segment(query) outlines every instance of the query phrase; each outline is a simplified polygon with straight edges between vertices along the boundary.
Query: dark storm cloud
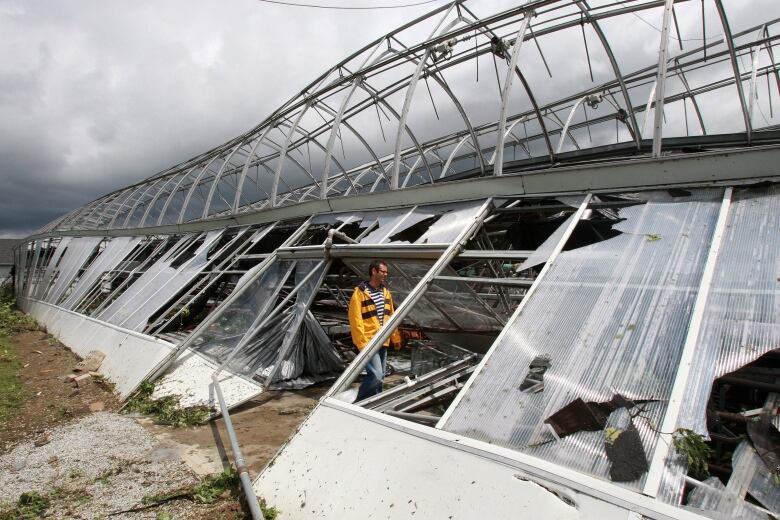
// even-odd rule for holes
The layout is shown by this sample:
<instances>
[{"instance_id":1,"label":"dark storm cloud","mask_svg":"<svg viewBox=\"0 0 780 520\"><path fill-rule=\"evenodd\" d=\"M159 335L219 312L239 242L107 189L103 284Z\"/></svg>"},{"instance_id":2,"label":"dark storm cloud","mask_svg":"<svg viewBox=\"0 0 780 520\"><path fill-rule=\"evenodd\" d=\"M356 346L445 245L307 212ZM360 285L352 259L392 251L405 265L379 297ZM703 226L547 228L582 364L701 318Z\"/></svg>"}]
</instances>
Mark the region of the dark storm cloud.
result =
<instances>
[{"instance_id":1,"label":"dark storm cloud","mask_svg":"<svg viewBox=\"0 0 780 520\"><path fill-rule=\"evenodd\" d=\"M376 13L298 10L241 0L223 6L209 2L167 1L48 2L0 0L0 199L0 236L24 235L71 210L101 196L152 175L215 146L251 128L331 65L375 38L420 14L427 8ZM554 77L549 80L535 46L526 41L521 62L541 104L612 78L612 71L594 34L588 34L596 83L590 83L579 27L565 34L539 38ZM621 48L616 54L623 73L654 63L657 57L661 8L641 13L644 20L629 16L602 25L609 39ZM446 73L446 78L474 122L481 123L497 119L499 103L492 61L486 56L480 62L480 83L475 82L476 67L472 63ZM418 88L409 122L417 134L430 139L463 127L451 102L432 84L441 119L436 119L424 88ZM735 31L780 15L777 0L725 1ZM727 128L720 122L740 123L739 107L733 104L735 93L719 93L713 97L709 131ZM686 50L700 44L698 1L676 5ZM363 135L383 153L392 153L392 144L384 143L374 119L367 117ZM518 4L513 0L484 0L470 4L480 14L489 14ZM527 96L517 86L509 106L514 110L528 110ZM708 38L718 37L719 21L713 7L707 9ZM644 104L650 85L645 92L637 92L633 104ZM389 100L399 111L403 102L402 92ZM670 109L666 116L680 128L679 116ZM385 126L389 140L394 138L394 126ZM517 28L505 27L502 31L509 37ZM346 152L360 147L348 142Z\"/></svg>"}]
</instances>

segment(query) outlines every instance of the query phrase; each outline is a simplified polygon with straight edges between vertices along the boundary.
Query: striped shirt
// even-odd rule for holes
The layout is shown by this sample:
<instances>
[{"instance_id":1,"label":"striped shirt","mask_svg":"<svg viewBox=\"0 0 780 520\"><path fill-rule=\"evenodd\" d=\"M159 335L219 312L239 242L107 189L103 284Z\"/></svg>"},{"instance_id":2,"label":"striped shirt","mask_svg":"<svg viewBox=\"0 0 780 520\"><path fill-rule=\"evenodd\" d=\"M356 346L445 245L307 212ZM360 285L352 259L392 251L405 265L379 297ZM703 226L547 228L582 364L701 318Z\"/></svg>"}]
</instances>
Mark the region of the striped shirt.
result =
<instances>
[{"instance_id":1,"label":"striped shirt","mask_svg":"<svg viewBox=\"0 0 780 520\"><path fill-rule=\"evenodd\" d=\"M384 323L383 317L384 319L385 301L383 287L377 288L372 287L371 285L367 283L366 286L368 290L369 294L373 301L376 307L377 315L380 325Z\"/></svg>"}]
</instances>

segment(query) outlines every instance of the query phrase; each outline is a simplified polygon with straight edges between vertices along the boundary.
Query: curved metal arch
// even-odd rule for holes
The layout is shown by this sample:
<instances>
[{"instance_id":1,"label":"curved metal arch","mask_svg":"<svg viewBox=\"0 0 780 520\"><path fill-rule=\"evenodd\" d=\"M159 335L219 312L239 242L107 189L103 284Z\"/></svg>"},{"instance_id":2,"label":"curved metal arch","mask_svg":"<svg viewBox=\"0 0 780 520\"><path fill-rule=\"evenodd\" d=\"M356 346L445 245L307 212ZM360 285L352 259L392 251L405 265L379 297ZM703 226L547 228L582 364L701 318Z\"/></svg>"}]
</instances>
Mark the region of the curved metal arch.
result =
<instances>
[{"instance_id":1,"label":"curved metal arch","mask_svg":"<svg viewBox=\"0 0 780 520\"><path fill-rule=\"evenodd\" d=\"M218 183L221 179L229 164L234 154L236 153L246 145L246 141L244 140L239 143L233 148L221 167L209 192L202 217L203 219L207 218L211 205L212 199Z\"/></svg>"},{"instance_id":2,"label":"curved metal arch","mask_svg":"<svg viewBox=\"0 0 780 520\"><path fill-rule=\"evenodd\" d=\"M634 132L632 132L637 149L641 149L641 137L634 112L632 103L626 87L624 78L621 72L614 55L608 42L596 19L591 15L589 6L585 0L576 0L575 3L583 14L596 33L605 51L621 90L625 102L627 106L627 110Z\"/></svg>"},{"instance_id":3,"label":"curved metal arch","mask_svg":"<svg viewBox=\"0 0 780 520\"><path fill-rule=\"evenodd\" d=\"M422 156L418 156L417 160L415 162L409 169L407 173L403 183L401 187L404 188L408 185L409 180L411 176L418 166L424 159L424 155L431 154L435 159L440 161L440 157L436 156L432 148L427 148ZM435 182L432 175L430 168L428 168L429 178L431 185Z\"/></svg>"},{"instance_id":4,"label":"curved metal arch","mask_svg":"<svg viewBox=\"0 0 780 520\"><path fill-rule=\"evenodd\" d=\"M127 206L129 201L134 198L136 194L147 188L147 184L141 184L130 189L133 191L125 198L117 209L111 220L108 225L108 228L113 229L116 221L123 209Z\"/></svg>"},{"instance_id":5,"label":"curved metal arch","mask_svg":"<svg viewBox=\"0 0 780 520\"><path fill-rule=\"evenodd\" d=\"M231 214L236 214L240 203L240 199L242 192L243 185L257 148L271 130L276 127L274 120L270 120L268 125L257 138L256 138L242 169L241 175L238 182L235 196Z\"/></svg>"},{"instance_id":6,"label":"curved metal arch","mask_svg":"<svg viewBox=\"0 0 780 520\"><path fill-rule=\"evenodd\" d=\"M336 138L339 134L339 128L348 104L353 94L364 80L363 76L357 76L352 82L347 93L342 102L331 125L331 129L326 148L326 153L323 170L320 183L321 194L321 198L326 198L327 194L327 186L329 178L332 153ZM382 39L376 45L358 68L359 71L364 68L369 62L379 47L386 41ZM368 149L373 157L378 161L376 155L369 145L360 136L361 140ZM381 60L390 51L389 50L380 54L372 63Z\"/></svg>"},{"instance_id":7,"label":"curved metal arch","mask_svg":"<svg viewBox=\"0 0 780 520\"><path fill-rule=\"evenodd\" d=\"M201 170L188 191L180 211L179 217L176 224L182 224L184 217L189 205L192 195L197 188L201 180L209 169L212 163L216 160L222 156L216 155L211 158Z\"/></svg>"},{"instance_id":8,"label":"curved metal arch","mask_svg":"<svg viewBox=\"0 0 780 520\"><path fill-rule=\"evenodd\" d=\"M109 196L103 197L84 206L73 210L61 218L56 227L68 225L76 219L80 221L88 221L95 212L101 207L113 201L115 197L119 195L122 192L117 192L113 197Z\"/></svg>"},{"instance_id":9,"label":"curved metal arch","mask_svg":"<svg viewBox=\"0 0 780 520\"><path fill-rule=\"evenodd\" d=\"M270 203L271 207L276 206L277 191L285 159L287 155L288 149L291 142L303 116L308 110L311 105L308 101L300 111L291 127L290 127L277 160L277 166L274 173L271 191L271 196ZM309 172L313 175L313 172Z\"/></svg>"},{"instance_id":10,"label":"curved metal arch","mask_svg":"<svg viewBox=\"0 0 780 520\"><path fill-rule=\"evenodd\" d=\"M398 189L398 184L400 169L400 154L401 138L404 128L408 128L406 122L416 86L432 51L432 46L427 46L408 85L402 111L396 136L396 143L391 174L391 190ZM458 110L468 129L476 147L479 147L479 143L471 123L460 102L440 75L435 73L430 75L448 95ZM469 23L460 15L440 32L446 33L460 22ZM429 40L434 37L443 22L456 4L454 2L445 14L442 20L436 27L428 39ZM485 171L484 159L480 155L480 165L483 175ZM414 64L415 59L410 56L403 57Z\"/></svg>"},{"instance_id":11,"label":"curved metal arch","mask_svg":"<svg viewBox=\"0 0 780 520\"><path fill-rule=\"evenodd\" d=\"M149 191L166 179L163 177L149 183L147 188L134 204L128 213L122 224L122 228L127 228L129 223L130 219L138 207L144 199Z\"/></svg>"},{"instance_id":12,"label":"curved metal arch","mask_svg":"<svg viewBox=\"0 0 780 520\"><path fill-rule=\"evenodd\" d=\"M149 214L151 210L154 206L161 195L165 192L168 185L174 182L181 175L185 175L181 171L179 174L175 174L168 177L168 182L155 194L154 198L150 203L147 208L141 220L140 227L145 227Z\"/></svg>"},{"instance_id":13,"label":"curved metal arch","mask_svg":"<svg viewBox=\"0 0 780 520\"><path fill-rule=\"evenodd\" d=\"M727 16L726 15L721 0L714 0L721 22L724 31L724 35L728 48L731 62L734 74L734 78L740 100L746 132L748 145L752 144L752 126L748 112L748 108L746 102L740 73L735 51L733 38Z\"/></svg>"},{"instance_id":14,"label":"curved metal arch","mask_svg":"<svg viewBox=\"0 0 780 520\"><path fill-rule=\"evenodd\" d=\"M162 209L157 221L157 226L161 225L163 219L167 212L168 208L174 197L179 190L179 188L187 177L188 177L194 172L198 165L196 164L183 174L179 181L171 192L166 201Z\"/></svg>"}]
</instances>

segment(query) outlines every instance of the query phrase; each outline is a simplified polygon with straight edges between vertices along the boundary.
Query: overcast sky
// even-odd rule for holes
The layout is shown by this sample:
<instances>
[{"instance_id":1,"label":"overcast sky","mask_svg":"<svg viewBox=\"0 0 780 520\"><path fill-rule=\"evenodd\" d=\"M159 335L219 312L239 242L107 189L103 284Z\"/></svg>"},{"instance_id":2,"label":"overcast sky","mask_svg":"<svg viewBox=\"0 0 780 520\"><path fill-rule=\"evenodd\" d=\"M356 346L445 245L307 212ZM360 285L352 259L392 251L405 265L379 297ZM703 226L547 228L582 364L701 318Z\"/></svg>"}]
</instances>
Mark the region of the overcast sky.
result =
<instances>
[{"instance_id":1,"label":"overcast sky","mask_svg":"<svg viewBox=\"0 0 780 520\"><path fill-rule=\"evenodd\" d=\"M374 39L443 2L418 7L380 11L328 11L279 6L248 0L224 2L181 0L62 0L0 0L0 237L24 236L68 211L109 192L146 177L247 131L331 65ZM358 0L321 0L324 5L359 5ZM377 0L375 5L405 4L409 0Z\"/></svg>"},{"instance_id":2,"label":"overcast sky","mask_svg":"<svg viewBox=\"0 0 780 520\"><path fill-rule=\"evenodd\" d=\"M0 0L0 221L0 237L23 237L63 214L98 197L152 175L247 131L333 64L383 34L445 2L441 0L422 6L380 11L329 11L274 5L253 0L208 1L204 0ZM526 47L524 55L532 83L542 103L581 81L567 78L575 70L582 78L588 72L577 30L567 36L555 35L541 41L556 76L550 83L533 46ZM608 28L610 38L617 40L624 72L656 60L661 8L642 16L655 21L656 27L637 17L623 17ZM725 2L734 31L780 15L780 0L729 0ZM677 5L678 17L687 46L700 44L700 2L690 2ZM740 123L739 108L722 106L721 100L736 97L727 91L709 96L718 119ZM480 88L465 92L463 103L497 101L495 85L483 81ZM469 4L483 15L507 8L511 0L481 0ZM715 4L708 2L708 40L718 37ZM598 48L593 44L594 72L612 77L605 58L599 61ZM316 0L323 5L366 5L369 0ZM482 77L492 81L492 62L481 60ZM406 4L415 0L370 0L375 5ZM475 112L494 121L494 109ZM718 131L718 121L709 120L710 131ZM414 102L428 103L424 95Z\"/></svg>"}]
</instances>

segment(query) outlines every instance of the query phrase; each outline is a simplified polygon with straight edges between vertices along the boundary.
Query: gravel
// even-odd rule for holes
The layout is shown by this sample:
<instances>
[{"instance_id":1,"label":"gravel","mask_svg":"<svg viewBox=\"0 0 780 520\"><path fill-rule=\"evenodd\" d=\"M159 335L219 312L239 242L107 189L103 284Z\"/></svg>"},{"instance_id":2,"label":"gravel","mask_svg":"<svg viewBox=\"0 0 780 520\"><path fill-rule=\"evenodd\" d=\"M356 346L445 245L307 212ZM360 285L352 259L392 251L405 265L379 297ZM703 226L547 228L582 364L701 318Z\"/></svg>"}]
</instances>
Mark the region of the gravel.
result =
<instances>
[{"instance_id":1,"label":"gravel","mask_svg":"<svg viewBox=\"0 0 780 520\"><path fill-rule=\"evenodd\" d=\"M159 447L151 434L131 418L108 412L99 412L48 432L45 441L20 444L7 454L0 455L0 504L14 503L22 492L36 491L51 498L52 505L46 516L52 518L94 518L140 505L143 498L197 483L198 478L171 450ZM135 513L125 513L111 518L156 518L154 510Z\"/></svg>"}]
</instances>

